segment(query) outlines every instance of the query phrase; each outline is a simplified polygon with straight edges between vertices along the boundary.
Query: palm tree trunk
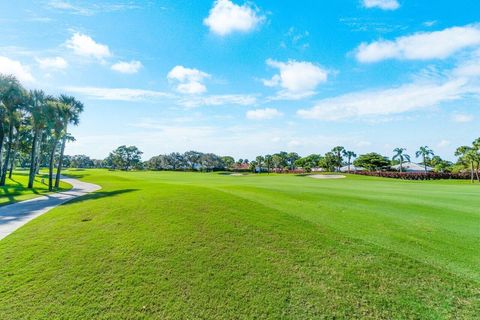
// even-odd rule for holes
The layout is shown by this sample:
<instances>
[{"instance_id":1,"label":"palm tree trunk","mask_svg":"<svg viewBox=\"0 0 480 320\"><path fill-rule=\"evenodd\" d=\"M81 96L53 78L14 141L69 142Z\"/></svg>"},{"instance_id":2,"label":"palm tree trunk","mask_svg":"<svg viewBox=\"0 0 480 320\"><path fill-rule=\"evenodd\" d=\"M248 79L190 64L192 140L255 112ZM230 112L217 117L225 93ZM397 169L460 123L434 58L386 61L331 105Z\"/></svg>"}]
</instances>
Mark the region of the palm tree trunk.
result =
<instances>
[{"instance_id":1,"label":"palm tree trunk","mask_svg":"<svg viewBox=\"0 0 480 320\"><path fill-rule=\"evenodd\" d=\"M3 166L2 165L3 153L3 148L4 140L5 136L3 128L3 123L0 123L0 174L1 174Z\"/></svg>"},{"instance_id":2,"label":"palm tree trunk","mask_svg":"<svg viewBox=\"0 0 480 320\"><path fill-rule=\"evenodd\" d=\"M480 162L477 162L477 166L475 170L476 177L478 182L480 182L479 170L480 166Z\"/></svg>"},{"instance_id":3,"label":"palm tree trunk","mask_svg":"<svg viewBox=\"0 0 480 320\"><path fill-rule=\"evenodd\" d=\"M424 155L423 159L425 172L426 174L427 172L426 158Z\"/></svg>"},{"instance_id":4,"label":"palm tree trunk","mask_svg":"<svg viewBox=\"0 0 480 320\"><path fill-rule=\"evenodd\" d=\"M36 129L34 133L30 158L29 181L28 179L28 188L33 188L36 167L35 162L36 164L37 143L38 137L38 129Z\"/></svg>"},{"instance_id":5,"label":"palm tree trunk","mask_svg":"<svg viewBox=\"0 0 480 320\"><path fill-rule=\"evenodd\" d=\"M67 136L65 135L63 138L61 149L61 151L58 165L57 170L55 184L55 188L59 188L60 179L63 160L66 141Z\"/></svg>"},{"instance_id":6,"label":"palm tree trunk","mask_svg":"<svg viewBox=\"0 0 480 320\"><path fill-rule=\"evenodd\" d=\"M53 189L53 175L54 161L54 157L56 148L58 141L56 138L55 140L50 153L49 166L49 191L52 191Z\"/></svg>"},{"instance_id":7,"label":"palm tree trunk","mask_svg":"<svg viewBox=\"0 0 480 320\"><path fill-rule=\"evenodd\" d=\"M404 171L403 170L403 162L404 161L400 160L400 172Z\"/></svg>"},{"instance_id":8,"label":"palm tree trunk","mask_svg":"<svg viewBox=\"0 0 480 320\"><path fill-rule=\"evenodd\" d=\"M474 163L472 160L471 165L471 183L474 183Z\"/></svg>"},{"instance_id":9,"label":"palm tree trunk","mask_svg":"<svg viewBox=\"0 0 480 320\"><path fill-rule=\"evenodd\" d=\"M17 155L16 149L14 149L13 152L12 158L10 162L9 177L9 179L12 179L13 171L14 166L16 157Z\"/></svg>"},{"instance_id":10,"label":"palm tree trunk","mask_svg":"<svg viewBox=\"0 0 480 320\"><path fill-rule=\"evenodd\" d=\"M12 148L13 132L13 125L9 123L8 143L7 147L7 151L4 164L2 169L0 181L0 186L5 186L6 181L6 177L8 169L8 165L9 165Z\"/></svg>"}]
</instances>

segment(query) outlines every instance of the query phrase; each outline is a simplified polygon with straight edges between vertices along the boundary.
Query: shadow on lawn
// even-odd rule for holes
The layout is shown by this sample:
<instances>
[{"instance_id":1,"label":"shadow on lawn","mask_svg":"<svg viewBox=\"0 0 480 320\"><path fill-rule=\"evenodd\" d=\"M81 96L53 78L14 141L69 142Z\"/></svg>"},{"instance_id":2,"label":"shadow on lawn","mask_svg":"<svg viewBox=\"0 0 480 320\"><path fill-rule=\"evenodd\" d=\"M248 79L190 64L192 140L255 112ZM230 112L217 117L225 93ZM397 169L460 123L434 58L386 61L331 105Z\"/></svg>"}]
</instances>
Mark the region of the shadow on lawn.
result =
<instances>
[{"instance_id":1,"label":"shadow on lawn","mask_svg":"<svg viewBox=\"0 0 480 320\"><path fill-rule=\"evenodd\" d=\"M68 204L77 203L83 202L91 200L95 200L108 197L112 197L114 196L137 191L140 189L119 189L121 190L107 191L99 191L82 196L79 197L68 201Z\"/></svg>"}]
</instances>

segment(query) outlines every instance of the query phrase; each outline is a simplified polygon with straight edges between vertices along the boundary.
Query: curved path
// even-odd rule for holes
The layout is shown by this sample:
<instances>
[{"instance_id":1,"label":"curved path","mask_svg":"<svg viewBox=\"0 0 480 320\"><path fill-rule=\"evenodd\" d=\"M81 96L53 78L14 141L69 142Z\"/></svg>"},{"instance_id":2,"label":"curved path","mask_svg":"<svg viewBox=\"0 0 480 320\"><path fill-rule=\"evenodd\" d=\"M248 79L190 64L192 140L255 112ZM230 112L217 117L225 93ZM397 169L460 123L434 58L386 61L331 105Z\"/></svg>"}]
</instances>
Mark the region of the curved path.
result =
<instances>
[{"instance_id":1,"label":"curved path","mask_svg":"<svg viewBox=\"0 0 480 320\"><path fill-rule=\"evenodd\" d=\"M80 181L76 179L65 177L61 180L72 185L72 189L62 192L54 193L42 196L24 201L0 207L0 240L10 234L17 229L33 219L66 202L73 199L101 189L101 186Z\"/></svg>"}]
</instances>

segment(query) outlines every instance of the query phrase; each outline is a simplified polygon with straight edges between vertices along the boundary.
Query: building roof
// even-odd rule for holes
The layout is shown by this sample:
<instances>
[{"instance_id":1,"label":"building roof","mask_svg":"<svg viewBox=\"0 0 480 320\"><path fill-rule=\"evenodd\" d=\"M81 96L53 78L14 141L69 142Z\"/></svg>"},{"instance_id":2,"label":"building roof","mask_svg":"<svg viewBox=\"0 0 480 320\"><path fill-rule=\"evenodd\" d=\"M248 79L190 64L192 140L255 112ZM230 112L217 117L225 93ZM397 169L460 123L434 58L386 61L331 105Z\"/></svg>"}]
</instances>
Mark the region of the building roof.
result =
<instances>
[{"instance_id":1,"label":"building roof","mask_svg":"<svg viewBox=\"0 0 480 320\"><path fill-rule=\"evenodd\" d=\"M362 167L357 167L353 165L350 165L350 171L363 171L366 170ZM348 172L349 170L349 166L344 166L340 168L340 171L343 172Z\"/></svg>"},{"instance_id":2,"label":"building roof","mask_svg":"<svg viewBox=\"0 0 480 320\"><path fill-rule=\"evenodd\" d=\"M425 171L425 168L423 164L419 164L411 162L404 162L402 165L402 170L405 172L421 172ZM400 164L396 165L391 167L393 168L391 169L400 170ZM428 166L427 167L427 171L433 171L433 168Z\"/></svg>"}]
</instances>

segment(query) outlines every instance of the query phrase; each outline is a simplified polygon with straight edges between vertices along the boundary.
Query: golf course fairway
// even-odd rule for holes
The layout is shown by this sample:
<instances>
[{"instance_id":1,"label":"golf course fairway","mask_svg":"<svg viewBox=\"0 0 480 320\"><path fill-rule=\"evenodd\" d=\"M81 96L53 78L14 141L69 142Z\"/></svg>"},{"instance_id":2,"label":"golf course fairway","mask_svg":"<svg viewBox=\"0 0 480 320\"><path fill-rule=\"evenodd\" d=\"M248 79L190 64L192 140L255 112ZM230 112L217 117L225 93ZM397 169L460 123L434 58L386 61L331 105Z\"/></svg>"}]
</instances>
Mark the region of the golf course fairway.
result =
<instances>
[{"instance_id":1,"label":"golf course fairway","mask_svg":"<svg viewBox=\"0 0 480 320\"><path fill-rule=\"evenodd\" d=\"M98 170L70 170L65 174L102 186L101 190L58 207L23 226L0 242L0 319L320 319L324 318L423 319L478 319L480 312L480 187L465 181L407 181L347 175L345 179L310 179L304 176L267 174L234 176L218 173L151 172L129 172Z\"/></svg>"}]
</instances>

